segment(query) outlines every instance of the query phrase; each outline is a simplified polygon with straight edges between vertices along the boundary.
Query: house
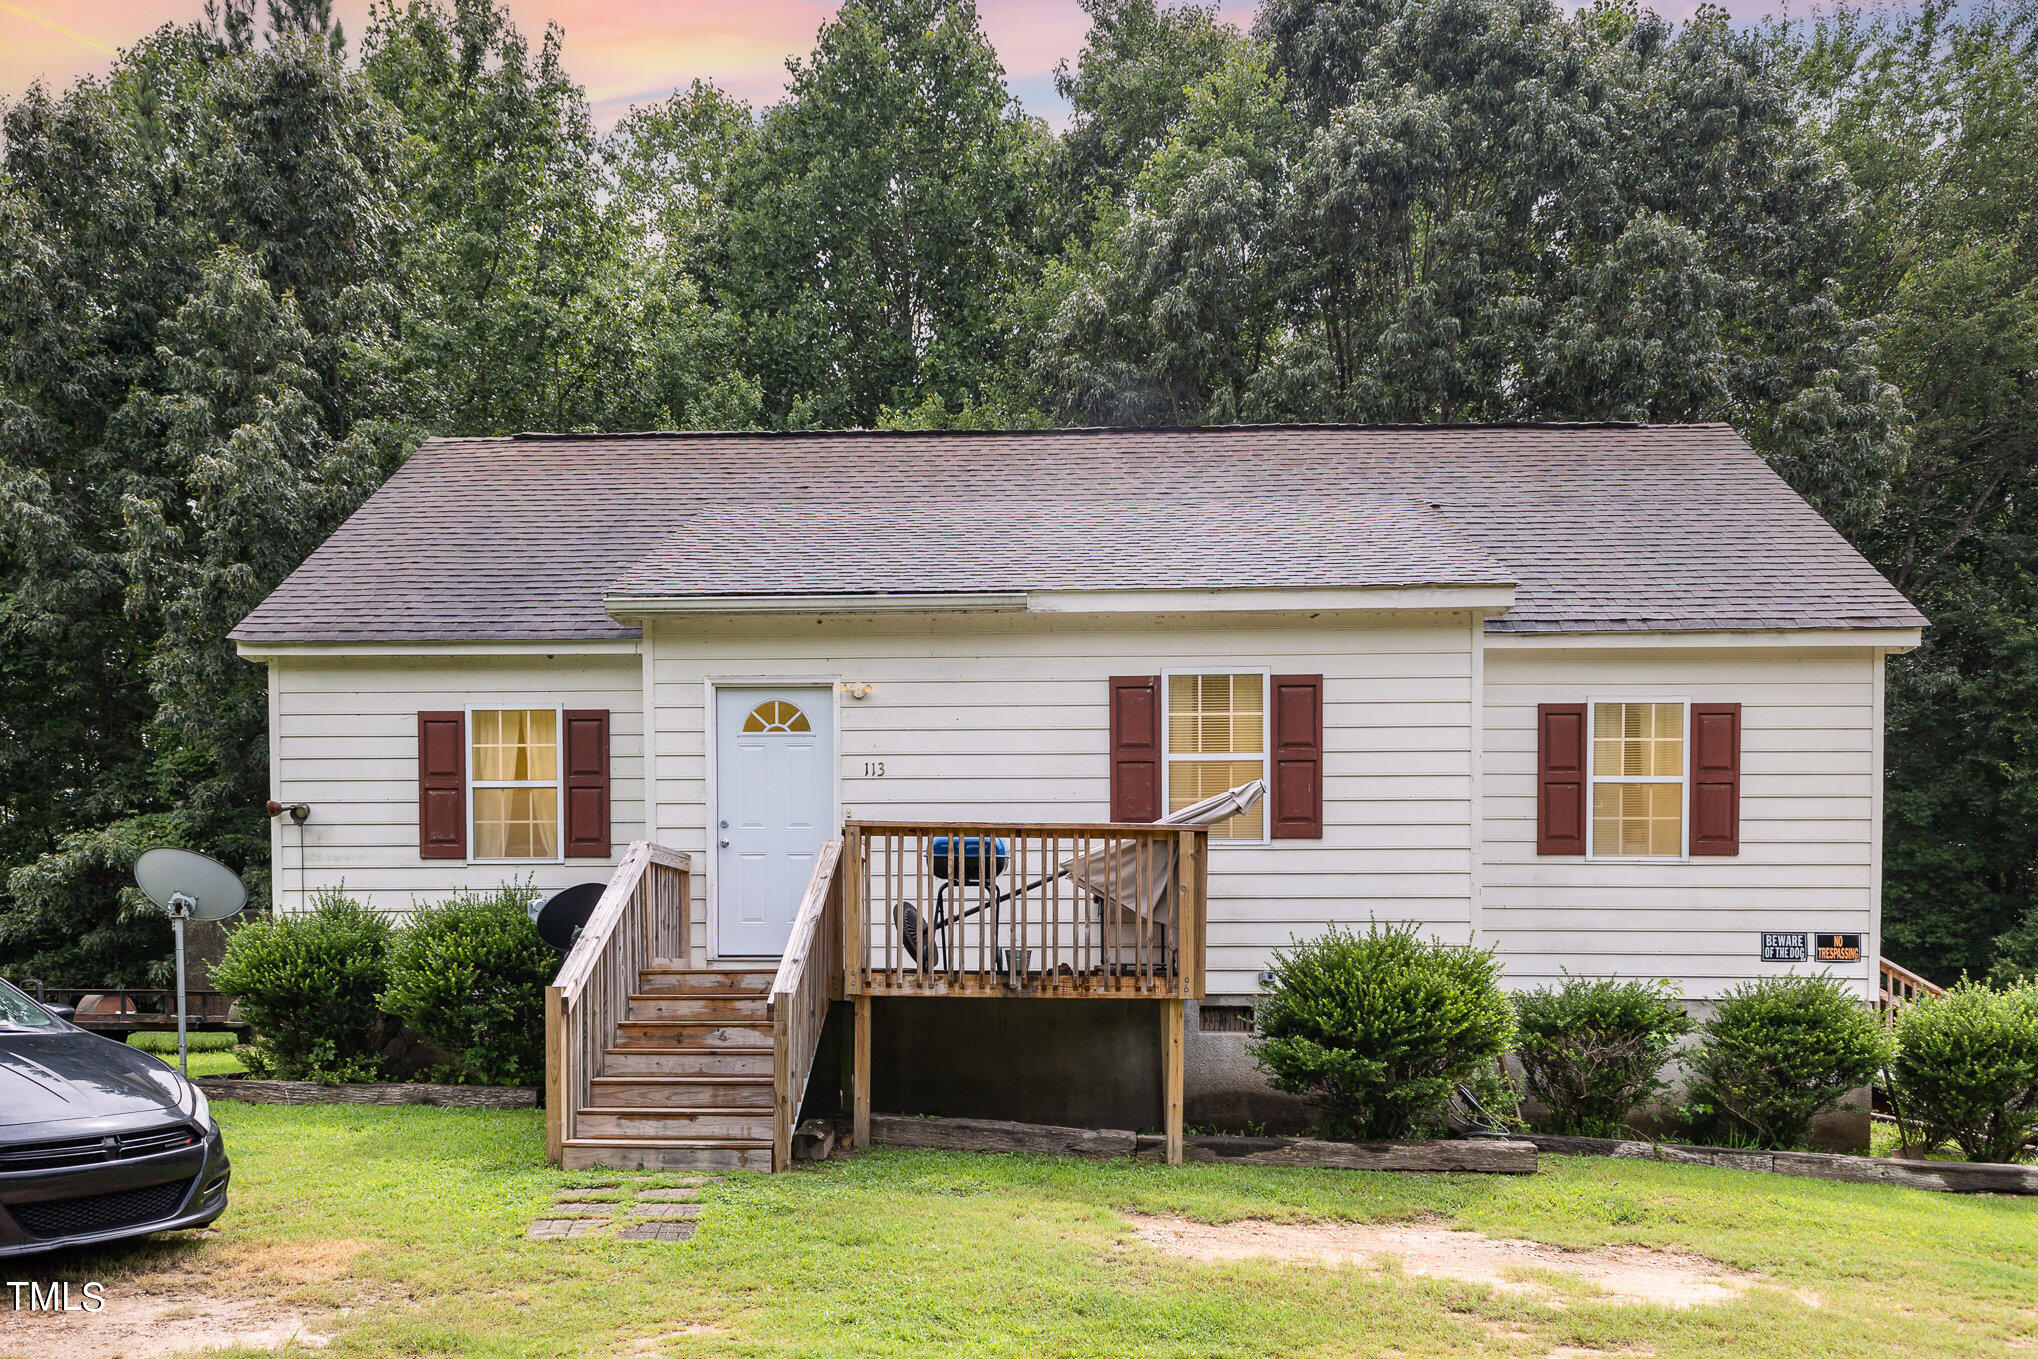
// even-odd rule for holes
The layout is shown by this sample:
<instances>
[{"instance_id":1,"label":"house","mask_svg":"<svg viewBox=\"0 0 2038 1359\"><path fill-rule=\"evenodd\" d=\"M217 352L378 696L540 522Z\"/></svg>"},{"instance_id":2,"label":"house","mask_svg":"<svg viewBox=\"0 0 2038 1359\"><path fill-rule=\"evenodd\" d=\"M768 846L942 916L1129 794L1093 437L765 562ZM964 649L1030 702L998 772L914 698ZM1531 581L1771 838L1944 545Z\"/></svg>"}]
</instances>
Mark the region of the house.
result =
<instances>
[{"instance_id":1,"label":"house","mask_svg":"<svg viewBox=\"0 0 2038 1359\"><path fill-rule=\"evenodd\" d=\"M432 439L233 633L242 655L268 665L273 796L312 808L302 825L278 818L271 848L280 910L333 883L385 908L514 877L547 889L628 872L602 928L657 897L684 917L610 987L608 1031L581 1035L575 1090L657 1105L670 1079L702 1082L703 1110L779 1107L804 1095L829 991L856 1004L850 1044L880 1107L1123 1126L1265 1117L1271 1098L1243 1054L1249 1009L1274 950L1336 922L1401 921L1495 947L1516 987L1579 974L1673 979L1697 1003L1746 978L1825 967L1872 999L1878 990L1884 658L1916 646L1925 620L1727 426L1278 426L1161 430L575 435ZM755 1029L758 1089L714 1086L699 1024L765 1014L710 1009L802 971L786 947L806 903L807 990L787 1077L764 1089L770 1033ZM742 1119L688 1123L641 1112L574 1139L586 1161L691 1132L748 1148ZM1246 813L1180 838L1127 828L1256 777L1270 794ZM1106 893L1077 891L1071 873L1109 861L1161 875L1102 956ZM670 1051L663 1064L617 1058L618 1037ZM1154 1074L1179 1043L1182 1089Z\"/></svg>"}]
</instances>

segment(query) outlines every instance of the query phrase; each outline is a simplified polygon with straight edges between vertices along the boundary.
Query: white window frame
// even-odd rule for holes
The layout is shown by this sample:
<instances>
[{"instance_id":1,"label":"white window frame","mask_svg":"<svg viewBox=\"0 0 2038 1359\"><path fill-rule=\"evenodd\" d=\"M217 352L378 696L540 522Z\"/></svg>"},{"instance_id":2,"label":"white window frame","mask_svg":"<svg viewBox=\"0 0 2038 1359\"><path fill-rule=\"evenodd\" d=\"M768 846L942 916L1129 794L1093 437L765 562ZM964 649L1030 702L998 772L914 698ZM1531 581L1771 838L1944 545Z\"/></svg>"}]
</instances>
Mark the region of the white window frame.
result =
<instances>
[{"instance_id":1,"label":"white window frame","mask_svg":"<svg viewBox=\"0 0 2038 1359\"><path fill-rule=\"evenodd\" d=\"M465 709L463 764L465 773L468 858L470 864L548 865L564 863L565 837L564 817L565 809L563 774L565 729L563 704L493 702L482 704L469 703ZM474 776L473 749L475 730L474 715L481 711L541 711L548 707L555 713L555 776L553 780L523 781L477 780ZM474 793L481 788L548 788L555 789L555 841L559 853L549 858L484 858L472 853L477 843L475 832Z\"/></svg>"},{"instance_id":2,"label":"white window frame","mask_svg":"<svg viewBox=\"0 0 2038 1359\"><path fill-rule=\"evenodd\" d=\"M1586 791L1587 861L1634 864L1688 863L1691 834L1691 781L1690 777L1692 700L1687 697L1612 694L1589 697L1586 734L1587 784ZM1643 776L1609 775L1603 778L1597 771L1595 739L1597 709L1601 704L1668 703L1680 703L1683 715L1682 760L1678 776ZM1597 845L1596 788L1601 782L1621 784L1640 783L1681 784L1679 852L1675 855L1627 855L1601 852Z\"/></svg>"},{"instance_id":3,"label":"white window frame","mask_svg":"<svg viewBox=\"0 0 2038 1359\"><path fill-rule=\"evenodd\" d=\"M1174 755L1170 749L1170 729L1172 718L1169 696L1172 679L1177 676L1252 675L1260 678L1262 689L1262 721L1261 780L1270 789L1262 799L1260 810L1262 833L1258 839L1208 837L1211 848L1267 846L1271 844L1271 752L1273 715L1271 709L1271 667L1210 666L1187 666L1162 670L1160 677L1161 692L1158 697L1161 713L1162 815L1172 801L1172 771L1175 760L1191 761L1213 759L1208 755Z\"/></svg>"}]
</instances>

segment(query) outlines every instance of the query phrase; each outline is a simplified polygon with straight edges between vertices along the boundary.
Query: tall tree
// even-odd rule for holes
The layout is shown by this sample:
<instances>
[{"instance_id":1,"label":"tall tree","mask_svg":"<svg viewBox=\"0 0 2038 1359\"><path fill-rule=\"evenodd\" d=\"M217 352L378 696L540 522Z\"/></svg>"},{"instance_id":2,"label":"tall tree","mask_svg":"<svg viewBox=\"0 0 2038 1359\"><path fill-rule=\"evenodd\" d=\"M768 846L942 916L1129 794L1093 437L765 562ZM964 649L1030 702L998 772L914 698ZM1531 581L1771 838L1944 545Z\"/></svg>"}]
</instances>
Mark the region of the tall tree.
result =
<instances>
[{"instance_id":1,"label":"tall tree","mask_svg":"<svg viewBox=\"0 0 2038 1359\"><path fill-rule=\"evenodd\" d=\"M2038 971L2038 93L2038 6L2028 0L1961 13L1936 0L1914 15L1869 17L1845 9L1808 26L1773 29L1780 50L1795 63L1811 114L1864 196L1840 273L1853 311L1882 319L1882 361L1917 417L1912 456L1893 490L1890 511L1863 545L1933 621L1921 650L1891 665L1884 926L1890 953L1935 978Z\"/></svg>"},{"instance_id":2,"label":"tall tree","mask_svg":"<svg viewBox=\"0 0 2038 1359\"><path fill-rule=\"evenodd\" d=\"M737 316L746 346L746 367L761 379L767 421L826 426L873 425L887 407L915 406L932 397L957 407L985 388L1008 342L1000 305L1012 279L1029 269L1035 184L1044 155L1044 132L1016 109L971 0L850 0L822 29L811 59L789 61L790 87L726 177L723 235L708 275L715 303Z\"/></svg>"},{"instance_id":3,"label":"tall tree","mask_svg":"<svg viewBox=\"0 0 2038 1359\"><path fill-rule=\"evenodd\" d=\"M404 442L376 376L400 299L392 282L402 212L391 191L397 128L321 35L277 32L263 51L244 39L252 24L243 5L211 30L164 28L124 56L104 81L86 80L59 98L38 87L6 111L0 250L0 652L7 742L0 743L0 862L12 869L0 901L0 950L12 966L85 981L138 982L164 931L116 896L127 861L150 841L177 840L217 851L264 887L260 685L226 642L225 629L289 571L394 462Z\"/></svg>"},{"instance_id":4,"label":"tall tree","mask_svg":"<svg viewBox=\"0 0 2038 1359\"><path fill-rule=\"evenodd\" d=\"M1056 91L1069 105L1069 125L1053 147L1050 175L1063 231L1087 229L1097 214L1119 200L1189 107L1195 88L1221 68L1244 39L1235 28L1219 20L1216 6L1191 4L1165 8L1156 0L1081 0L1091 22L1086 42L1073 67L1065 60L1055 68Z\"/></svg>"},{"instance_id":5,"label":"tall tree","mask_svg":"<svg viewBox=\"0 0 2038 1359\"><path fill-rule=\"evenodd\" d=\"M603 428L644 419L635 404L642 325L622 240L623 220L603 207L609 179L585 94L563 68L561 30L550 26L534 49L495 0L379 0L363 40L362 72L374 91L398 112L407 131L401 172L417 223L406 245L404 270L426 284L405 324L403 373L417 414L443 433L496 433L527 429Z\"/></svg>"},{"instance_id":6,"label":"tall tree","mask_svg":"<svg viewBox=\"0 0 2038 1359\"><path fill-rule=\"evenodd\" d=\"M1254 55L1235 55L1205 80L1128 192L1113 231L1048 272L1034 367L1040 396L1064 418L1186 422L1237 419L1483 420L1550 418L1732 419L1836 522L1858 530L1875 519L1904 446L1904 412L1821 262L1845 244L1851 203L1845 179L1798 126L1789 86L1768 47L1706 12L1674 34L1655 16L1606 4L1570 20L1546 0L1274 0L1259 16Z\"/></svg>"},{"instance_id":7,"label":"tall tree","mask_svg":"<svg viewBox=\"0 0 2038 1359\"><path fill-rule=\"evenodd\" d=\"M640 405L656 408L656 425L671 428L750 428L760 420L762 395L760 383L741 368L740 326L734 315L711 304L701 277L716 243L727 230L729 208L723 189L732 165L749 150L757 129L748 107L713 85L697 81L662 104L636 107L620 122L606 149L612 182L610 209L624 224L630 263L643 304L644 390Z\"/></svg>"}]
</instances>

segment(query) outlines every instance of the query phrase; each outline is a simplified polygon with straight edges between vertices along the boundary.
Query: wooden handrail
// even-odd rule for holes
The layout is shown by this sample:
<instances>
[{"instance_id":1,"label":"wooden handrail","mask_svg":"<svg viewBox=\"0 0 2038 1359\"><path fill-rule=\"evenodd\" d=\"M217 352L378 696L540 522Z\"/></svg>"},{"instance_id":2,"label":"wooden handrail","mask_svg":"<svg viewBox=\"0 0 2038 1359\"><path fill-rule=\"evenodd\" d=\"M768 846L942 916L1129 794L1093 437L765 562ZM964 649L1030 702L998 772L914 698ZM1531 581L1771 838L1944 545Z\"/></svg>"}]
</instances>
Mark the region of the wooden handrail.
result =
<instances>
[{"instance_id":1,"label":"wooden handrail","mask_svg":"<svg viewBox=\"0 0 2038 1359\"><path fill-rule=\"evenodd\" d=\"M1203 995L1207 897L1207 828L1144 823L922 822L863 820L845 824L845 990L852 995L1003 996L1198 999Z\"/></svg>"},{"instance_id":2,"label":"wooden handrail","mask_svg":"<svg viewBox=\"0 0 2038 1359\"><path fill-rule=\"evenodd\" d=\"M1883 1012L1885 1019L1893 1022L1901 1011L1921 998L1946 995L1945 989L1883 957L1879 960L1880 970L1879 994L1876 1007Z\"/></svg>"},{"instance_id":3,"label":"wooden handrail","mask_svg":"<svg viewBox=\"0 0 2038 1359\"><path fill-rule=\"evenodd\" d=\"M1129 823L1105 822L998 822L995 828L1002 835L1033 834L1087 835L1094 837L1139 837L1159 839L1201 829L1149 822ZM849 820L844 825L867 832L912 833L930 830L929 823L909 821ZM945 831L945 825L931 829Z\"/></svg>"},{"instance_id":4,"label":"wooden handrail","mask_svg":"<svg viewBox=\"0 0 2038 1359\"><path fill-rule=\"evenodd\" d=\"M647 842L635 842L624 854L581 934L545 993L547 1157L558 1165L566 1142L574 1137L578 1111L591 1105L592 1083L645 968L658 961L687 961L691 904L691 857Z\"/></svg>"},{"instance_id":5,"label":"wooden handrail","mask_svg":"<svg viewBox=\"0 0 2038 1359\"><path fill-rule=\"evenodd\" d=\"M646 842L634 842L619 862L608 885L551 985L561 990L569 1001L577 999L588 979L602 950L606 947L650 865L655 863L686 873L690 868L691 856Z\"/></svg>"},{"instance_id":6,"label":"wooden handrail","mask_svg":"<svg viewBox=\"0 0 2038 1359\"><path fill-rule=\"evenodd\" d=\"M767 1001L774 1039L774 1127L772 1169L777 1172L790 1167L792 1134L810 1078L813 1059L825 1023L831 993L839 993L839 951L843 894L842 841L829 841L820 850Z\"/></svg>"}]
</instances>

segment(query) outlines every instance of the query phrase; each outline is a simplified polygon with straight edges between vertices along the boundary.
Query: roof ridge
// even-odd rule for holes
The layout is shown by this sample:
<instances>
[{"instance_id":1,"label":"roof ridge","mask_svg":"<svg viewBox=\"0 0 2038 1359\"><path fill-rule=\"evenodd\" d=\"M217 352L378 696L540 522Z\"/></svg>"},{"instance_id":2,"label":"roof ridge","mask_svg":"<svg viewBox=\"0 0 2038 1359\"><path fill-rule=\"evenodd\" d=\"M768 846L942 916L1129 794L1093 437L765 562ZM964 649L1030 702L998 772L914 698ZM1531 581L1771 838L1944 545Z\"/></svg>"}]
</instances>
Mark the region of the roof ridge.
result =
<instances>
[{"instance_id":1,"label":"roof ridge","mask_svg":"<svg viewBox=\"0 0 2038 1359\"><path fill-rule=\"evenodd\" d=\"M1603 420L1599 421L1282 422L1165 426L1085 426L1003 427L991 429L812 429L573 431L524 431L494 435L430 435L425 442L548 441L623 441L661 439L746 439L901 438L969 437L1190 435L1272 431L1315 432L1338 431L1401 433L1532 430L1571 431L1614 431L1732 429L1727 421L1645 422Z\"/></svg>"}]
</instances>

